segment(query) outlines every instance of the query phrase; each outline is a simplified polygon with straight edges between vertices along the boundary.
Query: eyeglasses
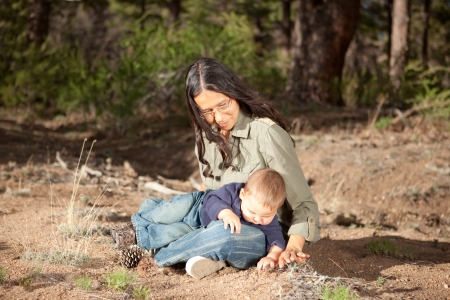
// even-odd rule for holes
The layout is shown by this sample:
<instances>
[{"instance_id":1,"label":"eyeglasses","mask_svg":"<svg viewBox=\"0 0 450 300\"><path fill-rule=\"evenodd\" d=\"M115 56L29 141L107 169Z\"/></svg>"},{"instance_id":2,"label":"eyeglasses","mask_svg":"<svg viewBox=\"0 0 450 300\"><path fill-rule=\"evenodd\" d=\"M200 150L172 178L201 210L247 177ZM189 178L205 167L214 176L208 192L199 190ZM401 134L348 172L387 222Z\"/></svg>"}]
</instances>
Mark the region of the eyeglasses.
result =
<instances>
[{"instance_id":1,"label":"eyeglasses","mask_svg":"<svg viewBox=\"0 0 450 300\"><path fill-rule=\"evenodd\" d=\"M199 113L201 118L205 119L210 118L217 112L224 113L226 113L229 109L231 106L232 100L230 97L227 102L222 104L217 107L216 108L203 111L200 111Z\"/></svg>"}]
</instances>

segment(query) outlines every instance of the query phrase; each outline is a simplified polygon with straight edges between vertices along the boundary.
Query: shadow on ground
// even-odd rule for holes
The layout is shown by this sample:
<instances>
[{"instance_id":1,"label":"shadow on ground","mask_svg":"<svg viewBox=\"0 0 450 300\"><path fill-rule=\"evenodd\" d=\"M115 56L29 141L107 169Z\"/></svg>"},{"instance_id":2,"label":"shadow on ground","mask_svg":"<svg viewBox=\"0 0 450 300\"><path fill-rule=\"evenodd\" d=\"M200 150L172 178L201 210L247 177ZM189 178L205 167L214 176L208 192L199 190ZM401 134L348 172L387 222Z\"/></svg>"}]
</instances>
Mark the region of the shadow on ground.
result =
<instances>
[{"instance_id":1,"label":"shadow on ground","mask_svg":"<svg viewBox=\"0 0 450 300\"><path fill-rule=\"evenodd\" d=\"M381 276L381 271L397 265L411 264L409 265L432 265L450 263L450 243L412 240L395 236L374 237L369 237L351 240L332 240L328 238L322 239L315 243L305 247L305 251L311 255L310 263L319 274L334 277L356 277L371 281L377 280ZM369 254L366 245L370 242L375 240L389 240L400 249L398 258L373 254ZM412 260L405 256L413 256Z\"/></svg>"},{"instance_id":2,"label":"shadow on ground","mask_svg":"<svg viewBox=\"0 0 450 300\"><path fill-rule=\"evenodd\" d=\"M190 175L198 170L198 166L195 160L194 149L194 136L193 131L190 127L178 128L167 128L151 136L145 134L119 138L115 137L108 137L105 133L84 131L79 126L67 127L56 129L49 129L41 125L31 124L21 124L7 120L0 120L0 164L6 164L14 162L20 165L38 163L55 163L56 152L59 151L62 157L70 163L74 164L78 161L82 148L84 139L87 139L84 150L85 156L94 140L96 141L89 159L89 165L94 166L104 164L107 158L112 158L112 165L122 165L126 160L142 176L148 175L154 177L161 175L168 178L179 179L187 179Z\"/></svg>"}]
</instances>

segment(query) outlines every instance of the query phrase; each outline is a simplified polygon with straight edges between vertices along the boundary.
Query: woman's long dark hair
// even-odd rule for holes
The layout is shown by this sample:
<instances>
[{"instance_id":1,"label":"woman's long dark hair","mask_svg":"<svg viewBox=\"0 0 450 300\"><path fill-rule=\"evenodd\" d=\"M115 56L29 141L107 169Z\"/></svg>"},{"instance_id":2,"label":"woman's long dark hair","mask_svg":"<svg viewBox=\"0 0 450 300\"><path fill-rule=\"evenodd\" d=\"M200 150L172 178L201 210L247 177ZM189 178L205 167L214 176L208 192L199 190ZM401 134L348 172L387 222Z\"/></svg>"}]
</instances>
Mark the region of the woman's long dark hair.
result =
<instances>
[{"instance_id":1,"label":"woman's long dark hair","mask_svg":"<svg viewBox=\"0 0 450 300\"><path fill-rule=\"evenodd\" d=\"M232 71L222 63L217 60L210 58L201 58L190 66L185 78L186 86L186 96L190 122L194 128L198 153L199 161L207 166L203 173L204 177L212 177L210 165L204 158L205 151L205 147L202 135L202 131L208 140L217 144L222 151L226 154L224 160L224 168L230 167L233 159L231 150L225 138L217 131L213 130L206 120L200 117L199 109L194 100L195 97L205 90L221 93L236 100L240 108L250 115L261 118L265 117L269 118L275 122L285 130L290 132L290 126L286 119L263 97L242 80Z\"/></svg>"}]
</instances>

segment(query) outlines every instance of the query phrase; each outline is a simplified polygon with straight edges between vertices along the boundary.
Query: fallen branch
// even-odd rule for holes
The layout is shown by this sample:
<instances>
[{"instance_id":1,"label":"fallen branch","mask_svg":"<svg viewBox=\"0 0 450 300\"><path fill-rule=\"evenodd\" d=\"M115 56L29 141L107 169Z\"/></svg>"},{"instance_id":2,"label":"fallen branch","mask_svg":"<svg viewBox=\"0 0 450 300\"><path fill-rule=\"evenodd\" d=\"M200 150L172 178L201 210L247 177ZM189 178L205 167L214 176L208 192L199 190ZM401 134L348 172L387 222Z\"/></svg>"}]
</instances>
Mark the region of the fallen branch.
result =
<instances>
[{"instance_id":1,"label":"fallen branch","mask_svg":"<svg viewBox=\"0 0 450 300\"><path fill-rule=\"evenodd\" d=\"M167 194L185 194L185 192L174 190L166 187L156 182L146 182L144 185L144 189L148 189L153 190L160 193Z\"/></svg>"},{"instance_id":2,"label":"fallen branch","mask_svg":"<svg viewBox=\"0 0 450 300\"><path fill-rule=\"evenodd\" d=\"M450 105L450 101L446 101L439 103L435 103L423 102L418 105L414 106L402 113L398 114L398 116L392 120L391 124L395 124L399 122L400 120L404 120L405 119L414 113L420 111L433 107L439 108L440 107L444 107L448 105Z\"/></svg>"},{"instance_id":3,"label":"fallen branch","mask_svg":"<svg viewBox=\"0 0 450 300\"><path fill-rule=\"evenodd\" d=\"M103 175L101 171L99 171L92 169L85 165L83 165L81 169L81 175L85 174L83 173L85 172L90 175L93 176L97 177L101 177Z\"/></svg>"},{"instance_id":4,"label":"fallen branch","mask_svg":"<svg viewBox=\"0 0 450 300\"><path fill-rule=\"evenodd\" d=\"M197 190L198 191L200 191L201 187L201 186L193 177L189 177L189 180L193 188Z\"/></svg>"},{"instance_id":5,"label":"fallen branch","mask_svg":"<svg viewBox=\"0 0 450 300\"><path fill-rule=\"evenodd\" d=\"M443 167L441 168L432 163L428 163L424 166L428 169L445 175L450 175L450 167Z\"/></svg>"},{"instance_id":6,"label":"fallen branch","mask_svg":"<svg viewBox=\"0 0 450 300\"><path fill-rule=\"evenodd\" d=\"M62 168L68 171L70 171L67 166L67 165L62 159L60 156L60 154L58 150L56 153L56 160L60 165Z\"/></svg>"}]
</instances>

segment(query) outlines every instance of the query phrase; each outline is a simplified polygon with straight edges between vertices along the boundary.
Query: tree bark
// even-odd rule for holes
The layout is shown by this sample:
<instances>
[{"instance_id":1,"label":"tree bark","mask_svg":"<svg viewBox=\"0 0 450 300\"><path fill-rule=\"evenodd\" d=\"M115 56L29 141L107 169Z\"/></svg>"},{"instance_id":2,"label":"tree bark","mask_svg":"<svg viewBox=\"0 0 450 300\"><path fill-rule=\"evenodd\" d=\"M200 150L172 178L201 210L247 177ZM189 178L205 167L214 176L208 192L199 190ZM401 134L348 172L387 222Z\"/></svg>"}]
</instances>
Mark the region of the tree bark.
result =
<instances>
[{"instance_id":1,"label":"tree bark","mask_svg":"<svg viewBox=\"0 0 450 300\"><path fill-rule=\"evenodd\" d=\"M290 98L296 101L325 103L343 105L339 88L346 52L355 32L359 15L360 0L297 0L297 9L294 30L293 58L291 66L291 71L286 90Z\"/></svg>"},{"instance_id":2,"label":"tree bark","mask_svg":"<svg viewBox=\"0 0 450 300\"><path fill-rule=\"evenodd\" d=\"M41 45L45 40L48 34L49 28L49 17L51 9L51 4L50 0L29 0L29 7L28 20L29 24L28 28L27 37L29 43L34 43L37 45Z\"/></svg>"},{"instance_id":3,"label":"tree bark","mask_svg":"<svg viewBox=\"0 0 450 300\"><path fill-rule=\"evenodd\" d=\"M400 87L401 81L404 71L406 65L408 46L409 17L409 0L393 0L392 19L391 45L390 56L390 69L389 74L394 88L396 91Z\"/></svg>"},{"instance_id":4,"label":"tree bark","mask_svg":"<svg viewBox=\"0 0 450 300\"><path fill-rule=\"evenodd\" d=\"M428 34L429 24L430 8L431 0L424 0L423 22L422 46L422 60L423 66L427 66L428 62Z\"/></svg>"},{"instance_id":5,"label":"tree bark","mask_svg":"<svg viewBox=\"0 0 450 300\"><path fill-rule=\"evenodd\" d=\"M388 64L390 60L391 42L392 22L392 12L393 0L386 0L385 5L387 13L387 31L388 35L387 46L387 50Z\"/></svg>"},{"instance_id":6,"label":"tree bark","mask_svg":"<svg viewBox=\"0 0 450 300\"><path fill-rule=\"evenodd\" d=\"M291 48L291 33L292 29L291 12L291 6L292 0L282 0L282 23L281 21L283 35L284 35L285 44L283 46L283 51L287 54L288 54Z\"/></svg>"},{"instance_id":7,"label":"tree bark","mask_svg":"<svg viewBox=\"0 0 450 300\"><path fill-rule=\"evenodd\" d=\"M85 48L86 46L85 54L88 62L89 62L91 71L95 70L97 64L105 53L108 47L110 40L108 36L108 29L107 22L109 15L108 8L109 10L109 2L106 0L88 0L84 2L92 8L92 27L96 29L92 31L90 35L86 37L85 42Z\"/></svg>"},{"instance_id":8,"label":"tree bark","mask_svg":"<svg viewBox=\"0 0 450 300\"><path fill-rule=\"evenodd\" d=\"M168 8L169 7L170 12L169 23L171 24L178 21L180 17L181 7L181 0L170 0L169 4Z\"/></svg>"},{"instance_id":9,"label":"tree bark","mask_svg":"<svg viewBox=\"0 0 450 300\"><path fill-rule=\"evenodd\" d=\"M141 12L140 17L141 18L140 21L140 28L143 29L144 29L145 19L144 21L144 16L146 12L146 0L141 0L140 3L140 8Z\"/></svg>"}]
</instances>

